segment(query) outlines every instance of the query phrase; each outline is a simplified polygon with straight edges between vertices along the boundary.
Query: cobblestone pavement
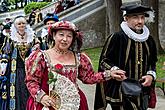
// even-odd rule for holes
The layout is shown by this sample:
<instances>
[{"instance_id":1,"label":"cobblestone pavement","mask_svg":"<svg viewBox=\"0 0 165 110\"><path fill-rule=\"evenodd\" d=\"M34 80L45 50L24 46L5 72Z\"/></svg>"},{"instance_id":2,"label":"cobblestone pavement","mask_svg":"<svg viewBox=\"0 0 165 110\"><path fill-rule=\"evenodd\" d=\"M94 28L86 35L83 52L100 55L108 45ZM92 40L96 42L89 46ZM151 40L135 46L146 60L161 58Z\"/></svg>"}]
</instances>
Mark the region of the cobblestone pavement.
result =
<instances>
[{"instance_id":1,"label":"cobblestone pavement","mask_svg":"<svg viewBox=\"0 0 165 110\"><path fill-rule=\"evenodd\" d=\"M79 80L78 82L79 86L81 89L85 94L87 98L89 110L94 110L93 107L94 102L95 90L95 85L82 84ZM165 105L164 107L165 103L165 96L164 96L162 91L158 88L156 89L157 97L157 104L155 109L147 109L150 110L165 110ZM108 105L106 110L111 110L110 106Z\"/></svg>"}]
</instances>

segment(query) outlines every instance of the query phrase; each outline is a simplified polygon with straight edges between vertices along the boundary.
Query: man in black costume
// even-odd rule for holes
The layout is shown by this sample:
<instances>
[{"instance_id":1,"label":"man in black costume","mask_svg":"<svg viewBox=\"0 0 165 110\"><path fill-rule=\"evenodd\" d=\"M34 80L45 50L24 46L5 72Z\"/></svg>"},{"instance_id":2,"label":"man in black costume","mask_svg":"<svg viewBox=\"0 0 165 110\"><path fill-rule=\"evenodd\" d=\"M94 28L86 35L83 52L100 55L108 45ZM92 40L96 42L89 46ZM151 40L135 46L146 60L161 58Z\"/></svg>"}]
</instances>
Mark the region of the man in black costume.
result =
<instances>
[{"instance_id":1,"label":"man in black costume","mask_svg":"<svg viewBox=\"0 0 165 110\"><path fill-rule=\"evenodd\" d=\"M132 78L138 80L142 80L142 92L139 97L138 97L131 99L127 98L122 95L121 88L121 83L124 78L122 80L116 79L112 79L106 82L100 83L102 84L97 84L96 88L95 101L94 109L97 110L105 110L108 104L112 105L111 106L112 110L145 110L149 107L150 91L154 87L154 83L156 78L156 70L157 52L155 43L148 29L145 25L145 17L151 17L151 14L147 13L152 11L149 7L138 4L129 4L121 6L121 10L123 11L124 20L121 24L121 29L120 31L113 34L108 37L102 51L102 53L100 57L99 67L99 71L102 71L106 69L114 70L115 69L121 69L125 71L127 71L126 72L125 76L128 78Z\"/></svg>"}]
</instances>

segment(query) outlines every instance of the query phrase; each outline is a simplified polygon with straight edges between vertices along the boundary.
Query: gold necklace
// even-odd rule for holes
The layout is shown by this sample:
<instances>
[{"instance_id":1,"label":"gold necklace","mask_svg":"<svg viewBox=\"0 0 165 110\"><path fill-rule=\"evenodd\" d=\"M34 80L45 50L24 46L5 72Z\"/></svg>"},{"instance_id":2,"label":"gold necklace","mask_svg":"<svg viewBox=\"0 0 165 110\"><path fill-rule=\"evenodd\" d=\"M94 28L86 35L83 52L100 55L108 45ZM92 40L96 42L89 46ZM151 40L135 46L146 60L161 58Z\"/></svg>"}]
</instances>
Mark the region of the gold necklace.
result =
<instances>
[{"instance_id":1,"label":"gold necklace","mask_svg":"<svg viewBox=\"0 0 165 110\"><path fill-rule=\"evenodd\" d=\"M27 34L25 32L22 34L18 32L20 31L16 32L20 35L22 40L25 38L25 34Z\"/></svg>"},{"instance_id":2,"label":"gold necklace","mask_svg":"<svg viewBox=\"0 0 165 110\"><path fill-rule=\"evenodd\" d=\"M56 49L58 48L53 48L54 51L59 54L66 54L70 51L66 50L67 51Z\"/></svg>"}]
</instances>

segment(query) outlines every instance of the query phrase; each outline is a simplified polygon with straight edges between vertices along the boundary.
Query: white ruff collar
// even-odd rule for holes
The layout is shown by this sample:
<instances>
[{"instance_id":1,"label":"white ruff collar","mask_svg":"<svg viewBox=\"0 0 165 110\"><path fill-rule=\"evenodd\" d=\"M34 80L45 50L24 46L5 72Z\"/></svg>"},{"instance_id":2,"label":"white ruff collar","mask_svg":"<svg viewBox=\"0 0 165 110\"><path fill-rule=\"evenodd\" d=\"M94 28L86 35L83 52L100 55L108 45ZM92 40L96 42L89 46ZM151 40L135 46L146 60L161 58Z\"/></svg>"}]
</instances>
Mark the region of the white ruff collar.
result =
<instances>
[{"instance_id":1,"label":"white ruff collar","mask_svg":"<svg viewBox=\"0 0 165 110\"><path fill-rule=\"evenodd\" d=\"M32 28L28 25L27 24L25 31L27 34L27 43L29 43L33 42L35 34L35 33ZM21 42L17 39L19 38L16 36L17 30L15 26L13 25L15 24L12 24L11 29L11 35L10 37L13 41L17 42Z\"/></svg>"},{"instance_id":2,"label":"white ruff collar","mask_svg":"<svg viewBox=\"0 0 165 110\"><path fill-rule=\"evenodd\" d=\"M48 36L48 32L47 29L43 28L41 34L41 38L44 38L47 34Z\"/></svg>"},{"instance_id":3,"label":"white ruff collar","mask_svg":"<svg viewBox=\"0 0 165 110\"><path fill-rule=\"evenodd\" d=\"M122 29L129 38L135 40L133 41L143 42L147 40L149 36L149 35L150 34L148 29L144 24L143 29L143 33L142 34L138 34L136 33L128 27L127 22L122 22L120 26L121 26Z\"/></svg>"}]
</instances>

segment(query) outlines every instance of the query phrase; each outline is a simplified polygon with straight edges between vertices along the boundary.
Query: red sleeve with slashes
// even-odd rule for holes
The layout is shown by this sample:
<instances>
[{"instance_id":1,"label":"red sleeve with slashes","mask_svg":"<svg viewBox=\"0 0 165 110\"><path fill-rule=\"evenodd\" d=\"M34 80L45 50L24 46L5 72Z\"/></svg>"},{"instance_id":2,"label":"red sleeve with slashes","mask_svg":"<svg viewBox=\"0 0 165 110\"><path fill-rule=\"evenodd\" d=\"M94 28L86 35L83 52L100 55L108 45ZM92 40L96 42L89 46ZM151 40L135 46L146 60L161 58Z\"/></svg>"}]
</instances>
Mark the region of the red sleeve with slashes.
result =
<instances>
[{"instance_id":1,"label":"red sleeve with slashes","mask_svg":"<svg viewBox=\"0 0 165 110\"><path fill-rule=\"evenodd\" d=\"M104 81L103 74L103 72L95 72L93 69L92 64L89 57L84 53L81 53L80 58L80 65L78 70L79 74L78 72L78 77L83 83L90 84L98 83Z\"/></svg>"},{"instance_id":2,"label":"red sleeve with slashes","mask_svg":"<svg viewBox=\"0 0 165 110\"><path fill-rule=\"evenodd\" d=\"M41 89L41 83L44 71L45 66L45 62L44 57L41 51L37 50L38 51L35 51L32 53L31 54L26 60L25 65L26 75L25 82L28 89L32 97L36 97L35 96L37 92L37 91Z\"/></svg>"}]
</instances>

